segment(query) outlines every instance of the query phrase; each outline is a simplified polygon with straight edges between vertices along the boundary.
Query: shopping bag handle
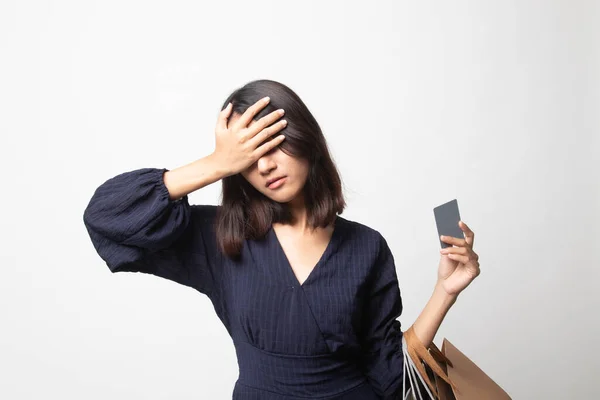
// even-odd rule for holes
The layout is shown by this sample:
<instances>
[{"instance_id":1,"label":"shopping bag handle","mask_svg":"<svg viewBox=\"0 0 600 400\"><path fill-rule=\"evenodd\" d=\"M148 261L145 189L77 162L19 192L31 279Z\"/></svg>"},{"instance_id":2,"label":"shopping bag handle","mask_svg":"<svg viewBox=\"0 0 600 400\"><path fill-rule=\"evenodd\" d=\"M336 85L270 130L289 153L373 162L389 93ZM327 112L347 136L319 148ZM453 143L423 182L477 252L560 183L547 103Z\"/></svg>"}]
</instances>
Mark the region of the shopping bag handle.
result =
<instances>
[{"instance_id":1,"label":"shopping bag handle","mask_svg":"<svg viewBox=\"0 0 600 400\"><path fill-rule=\"evenodd\" d=\"M456 387L442 368L438 362L452 366L452 364L448 358L437 348L433 342L429 345L429 350L424 346L414 331L413 325L403 333L407 346L407 351L414 363L419 373L437 399L439 393L431 382L425 368L422 363L426 363L434 373L450 385L453 390L456 391Z\"/></svg>"}]
</instances>

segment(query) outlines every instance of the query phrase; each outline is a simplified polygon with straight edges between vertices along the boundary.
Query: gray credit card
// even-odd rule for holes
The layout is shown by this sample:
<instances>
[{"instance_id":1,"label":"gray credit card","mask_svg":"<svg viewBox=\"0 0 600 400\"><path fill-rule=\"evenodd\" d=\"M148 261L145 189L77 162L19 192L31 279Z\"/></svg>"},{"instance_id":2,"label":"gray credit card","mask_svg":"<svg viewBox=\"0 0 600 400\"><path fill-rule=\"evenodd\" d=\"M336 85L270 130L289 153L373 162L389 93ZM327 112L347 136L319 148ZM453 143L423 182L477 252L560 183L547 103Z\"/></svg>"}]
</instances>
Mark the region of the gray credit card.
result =
<instances>
[{"instance_id":1,"label":"gray credit card","mask_svg":"<svg viewBox=\"0 0 600 400\"><path fill-rule=\"evenodd\" d=\"M457 223L460 221L460 217L457 200L455 199L438 206L433 209L437 228L439 241L442 248L452 247L452 245L441 241L440 237L441 235L454 237L464 239L464 233Z\"/></svg>"}]
</instances>

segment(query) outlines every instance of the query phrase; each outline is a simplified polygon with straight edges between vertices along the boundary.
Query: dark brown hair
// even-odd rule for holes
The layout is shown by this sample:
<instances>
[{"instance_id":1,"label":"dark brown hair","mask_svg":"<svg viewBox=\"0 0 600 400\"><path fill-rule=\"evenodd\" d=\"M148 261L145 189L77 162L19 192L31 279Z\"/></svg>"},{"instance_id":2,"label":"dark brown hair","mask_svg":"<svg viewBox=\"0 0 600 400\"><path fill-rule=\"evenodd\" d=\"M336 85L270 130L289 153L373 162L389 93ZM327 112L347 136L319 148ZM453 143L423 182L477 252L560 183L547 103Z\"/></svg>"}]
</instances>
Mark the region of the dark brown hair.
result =
<instances>
[{"instance_id":1,"label":"dark brown hair","mask_svg":"<svg viewBox=\"0 0 600 400\"><path fill-rule=\"evenodd\" d=\"M256 120L280 108L285 110L286 127L279 132L285 134L287 138L278 146L286 154L308 160L309 164L309 171L306 183L303 189L306 203L308 223L311 227L326 227L335 220L336 214L341 214L346 205L342 190L342 182L334 162L330 154L323 134L319 125L307 107L296 93L286 86L273 80L255 80L234 91L223 103L222 110L231 102L233 107L231 114L235 113L241 115L252 105L265 96L270 96L270 103L252 118ZM221 206L218 210L216 232L218 245L223 253L234 259L239 257L244 239L260 239L267 233L273 222L290 222L292 215L287 205L270 199L252 186L239 172L222 179Z\"/></svg>"}]
</instances>

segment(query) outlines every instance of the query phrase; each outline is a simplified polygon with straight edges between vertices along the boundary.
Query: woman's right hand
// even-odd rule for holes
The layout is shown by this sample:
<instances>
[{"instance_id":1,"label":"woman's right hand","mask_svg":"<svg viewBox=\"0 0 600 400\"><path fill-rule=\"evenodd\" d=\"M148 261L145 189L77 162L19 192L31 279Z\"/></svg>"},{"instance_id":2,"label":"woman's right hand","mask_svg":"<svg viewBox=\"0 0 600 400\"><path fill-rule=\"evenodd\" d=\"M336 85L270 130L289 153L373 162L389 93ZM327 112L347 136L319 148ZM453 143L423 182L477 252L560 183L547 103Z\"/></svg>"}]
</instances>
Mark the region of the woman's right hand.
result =
<instances>
[{"instance_id":1,"label":"woman's right hand","mask_svg":"<svg viewBox=\"0 0 600 400\"><path fill-rule=\"evenodd\" d=\"M286 126L287 122L283 120L272 124L285 114L282 110L277 110L263 117L248 127L254 116L269 103L270 99L265 97L248 108L239 118L228 127L228 119L231 114L232 107L231 103L220 112L215 132L216 140L215 150L212 155L218 161L220 165L232 175L239 173L249 167L263 155L281 143L285 139L284 135L279 135L271 140L265 141Z\"/></svg>"}]
</instances>

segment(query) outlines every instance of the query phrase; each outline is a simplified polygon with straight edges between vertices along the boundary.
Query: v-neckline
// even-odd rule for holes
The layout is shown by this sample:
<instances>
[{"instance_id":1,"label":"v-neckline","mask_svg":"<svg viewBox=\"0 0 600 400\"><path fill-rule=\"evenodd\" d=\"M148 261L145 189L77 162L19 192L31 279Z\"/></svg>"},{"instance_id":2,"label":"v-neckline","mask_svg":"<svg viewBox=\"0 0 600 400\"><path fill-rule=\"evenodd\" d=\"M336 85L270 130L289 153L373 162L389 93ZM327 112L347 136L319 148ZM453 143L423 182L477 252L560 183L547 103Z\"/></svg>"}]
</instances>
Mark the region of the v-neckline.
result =
<instances>
[{"instance_id":1,"label":"v-neckline","mask_svg":"<svg viewBox=\"0 0 600 400\"><path fill-rule=\"evenodd\" d=\"M284 250L272 225L269 230L269 232L273 237L277 250L280 254L286 265L284 266L293 281L294 285L304 288L307 282L315 275L319 268L327 259L337 243L339 235L341 217L336 215L333 231L328 243L325 249L318 260L302 283L298 279Z\"/></svg>"}]
</instances>

